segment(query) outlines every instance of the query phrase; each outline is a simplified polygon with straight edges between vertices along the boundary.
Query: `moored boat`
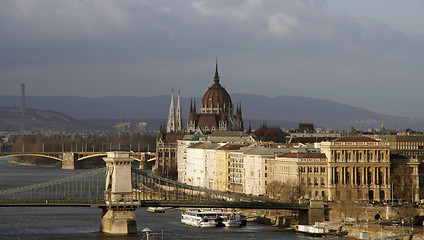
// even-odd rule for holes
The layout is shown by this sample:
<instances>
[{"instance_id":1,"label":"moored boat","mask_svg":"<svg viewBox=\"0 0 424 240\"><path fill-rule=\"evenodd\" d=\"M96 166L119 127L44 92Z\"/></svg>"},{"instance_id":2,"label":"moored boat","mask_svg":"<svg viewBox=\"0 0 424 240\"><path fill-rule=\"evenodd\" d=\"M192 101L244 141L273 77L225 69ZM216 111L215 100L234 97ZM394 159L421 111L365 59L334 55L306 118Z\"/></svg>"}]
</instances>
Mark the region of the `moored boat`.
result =
<instances>
[{"instance_id":1,"label":"moored boat","mask_svg":"<svg viewBox=\"0 0 424 240\"><path fill-rule=\"evenodd\" d=\"M317 236L319 237L324 236L328 234L326 229L324 228L312 225L297 225L296 228L296 232L313 236Z\"/></svg>"},{"instance_id":2,"label":"moored boat","mask_svg":"<svg viewBox=\"0 0 424 240\"><path fill-rule=\"evenodd\" d=\"M222 224L226 227L240 227L242 224L242 219L240 214L229 212L225 213L220 214L220 218L222 219Z\"/></svg>"},{"instance_id":3,"label":"moored boat","mask_svg":"<svg viewBox=\"0 0 424 240\"><path fill-rule=\"evenodd\" d=\"M212 209L208 210L196 209L190 209L183 212L181 216L181 223L189 225L199 227L239 227L246 224L246 216L241 214L237 212L227 211L220 209Z\"/></svg>"},{"instance_id":4,"label":"moored boat","mask_svg":"<svg viewBox=\"0 0 424 240\"><path fill-rule=\"evenodd\" d=\"M197 227L217 227L218 223L218 215L216 212L210 211L195 210L189 209L191 210L184 211L181 215L181 222L184 224Z\"/></svg>"},{"instance_id":5,"label":"moored boat","mask_svg":"<svg viewBox=\"0 0 424 240\"><path fill-rule=\"evenodd\" d=\"M161 207L148 207L147 211L149 212L156 213L163 213L165 212L165 208Z\"/></svg>"}]
</instances>

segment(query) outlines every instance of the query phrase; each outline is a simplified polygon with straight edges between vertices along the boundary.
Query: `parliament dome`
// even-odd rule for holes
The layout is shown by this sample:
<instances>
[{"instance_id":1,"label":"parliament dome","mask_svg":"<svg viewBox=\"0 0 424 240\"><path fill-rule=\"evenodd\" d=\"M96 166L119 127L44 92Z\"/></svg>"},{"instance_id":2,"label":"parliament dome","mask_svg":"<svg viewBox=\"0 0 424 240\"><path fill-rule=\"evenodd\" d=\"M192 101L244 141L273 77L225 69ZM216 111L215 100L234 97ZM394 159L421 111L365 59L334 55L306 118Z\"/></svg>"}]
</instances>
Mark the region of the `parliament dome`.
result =
<instances>
[{"instance_id":1,"label":"parliament dome","mask_svg":"<svg viewBox=\"0 0 424 240\"><path fill-rule=\"evenodd\" d=\"M218 73L218 67L216 63L216 70L214 78L214 83L206 92L203 97L201 104L201 108L230 108L232 105L231 97L225 89L219 82L220 79Z\"/></svg>"}]
</instances>

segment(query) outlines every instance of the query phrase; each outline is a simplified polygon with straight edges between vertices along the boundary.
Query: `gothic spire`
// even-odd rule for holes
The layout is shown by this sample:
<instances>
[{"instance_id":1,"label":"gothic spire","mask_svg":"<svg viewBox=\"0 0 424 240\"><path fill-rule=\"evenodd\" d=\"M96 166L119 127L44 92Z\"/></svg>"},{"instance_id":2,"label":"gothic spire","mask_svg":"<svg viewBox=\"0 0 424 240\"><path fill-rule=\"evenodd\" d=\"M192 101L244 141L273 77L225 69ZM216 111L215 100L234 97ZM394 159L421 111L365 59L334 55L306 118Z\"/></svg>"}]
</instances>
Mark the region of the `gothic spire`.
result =
<instances>
[{"instance_id":1,"label":"gothic spire","mask_svg":"<svg viewBox=\"0 0 424 240\"><path fill-rule=\"evenodd\" d=\"M168 133L171 132L175 132L175 118L174 101L174 92L172 88L171 101L169 112L168 121L166 132Z\"/></svg>"},{"instance_id":2,"label":"gothic spire","mask_svg":"<svg viewBox=\"0 0 424 240\"><path fill-rule=\"evenodd\" d=\"M191 99L190 104L190 114L193 110L193 100L191 97L190 101Z\"/></svg>"},{"instance_id":3,"label":"gothic spire","mask_svg":"<svg viewBox=\"0 0 424 240\"><path fill-rule=\"evenodd\" d=\"M175 116L176 120L175 129L177 132L181 132L183 131L182 118L182 113L180 99L180 89L178 92L177 106Z\"/></svg>"},{"instance_id":4,"label":"gothic spire","mask_svg":"<svg viewBox=\"0 0 424 240\"><path fill-rule=\"evenodd\" d=\"M216 59L216 70L214 78L214 82L217 83L219 83L220 77L219 79L218 68L217 57Z\"/></svg>"}]
</instances>

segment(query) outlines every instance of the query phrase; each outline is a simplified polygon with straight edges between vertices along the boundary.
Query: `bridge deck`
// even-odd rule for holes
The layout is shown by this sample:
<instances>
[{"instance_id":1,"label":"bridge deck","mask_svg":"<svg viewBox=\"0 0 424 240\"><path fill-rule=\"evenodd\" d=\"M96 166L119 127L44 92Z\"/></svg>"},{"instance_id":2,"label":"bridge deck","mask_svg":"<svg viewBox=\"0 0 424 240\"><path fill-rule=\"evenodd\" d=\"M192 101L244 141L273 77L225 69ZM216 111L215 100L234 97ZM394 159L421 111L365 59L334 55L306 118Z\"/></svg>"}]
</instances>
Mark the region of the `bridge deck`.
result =
<instances>
[{"instance_id":1,"label":"bridge deck","mask_svg":"<svg viewBox=\"0 0 424 240\"><path fill-rule=\"evenodd\" d=\"M112 207L126 206L143 207L172 207L179 208L177 207L190 208L228 208L251 209L275 209L298 210L309 210L309 204L295 204L281 203L259 202L238 202L216 201L187 201L165 200L142 200L140 201L135 201L131 203L125 202L107 204ZM0 207L77 207L106 207L106 203L105 200L49 200L35 199L31 200L27 199L0 199Z\"/></svg>"}]
</instances>

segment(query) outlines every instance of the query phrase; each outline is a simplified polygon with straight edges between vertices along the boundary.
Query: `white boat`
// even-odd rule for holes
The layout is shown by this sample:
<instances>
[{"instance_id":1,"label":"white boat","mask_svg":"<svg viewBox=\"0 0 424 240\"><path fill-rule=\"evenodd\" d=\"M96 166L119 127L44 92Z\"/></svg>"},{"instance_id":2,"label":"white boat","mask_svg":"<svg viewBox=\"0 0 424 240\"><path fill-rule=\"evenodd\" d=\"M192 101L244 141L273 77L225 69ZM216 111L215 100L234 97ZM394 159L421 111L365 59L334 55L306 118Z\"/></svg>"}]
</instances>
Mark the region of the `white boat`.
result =
<instances>
[{"instance_id":1,"label":"white boat","mask_svg":"<svg viewBox=\"0 0 424 240\"><path fill-rule=\"evenodd\" d=\"M237 212L227 211L220 209L212 209L208 210L198 209L190 209L182 213L181 222L188 225L199 227L239 227L246 224L246 216L241 214Z\"/></svg>"},{"instance_id":2,"label":"white boat","mask_svg":"<svg viewBox=\"0 0 424 240\"><path fill-rule=\"evenodd\" d=\"M327 230L325 228L312 225L297 225L296 228L296 232L309 235L316 236L324 236L328 234Z\"/></svg>"},{"instance_id":3,"label":"white boat","mask_svg":"<svg viewBox=\"0 0 424 240\"><path fill-rule=\"evenodd\" d=\"M222 224L226 227L240 227L242 224L242 215L238 213L230 212L222 212L224 213L220 213L220 217L222 220Z\"/></svg>"},{"instance_id":4,"label":"white boat","mask_svg":"<svg viewBox=\"0 0 424 240\"><path fill-rule=\"evenodd\" d=\"M156 213L163 213L165 212L165 208L161 207L148 207L147 211L149 212Z\"/></svg>"},{"instance_id":5,"label":"white boat","mask_svg":"<svg viewBox=\"0 0 424 240\"><path fill-rule=\"evenodd\" d=\"M219 217L217 213L213 211L193 210L187 210L182 213L181 218L181 222L184 224L197 227L217 227L218 225L218 219Z\"/></svg>"}]
</instances>

